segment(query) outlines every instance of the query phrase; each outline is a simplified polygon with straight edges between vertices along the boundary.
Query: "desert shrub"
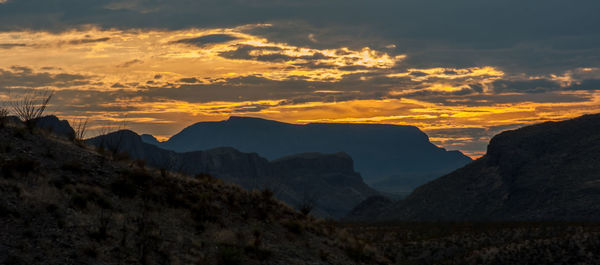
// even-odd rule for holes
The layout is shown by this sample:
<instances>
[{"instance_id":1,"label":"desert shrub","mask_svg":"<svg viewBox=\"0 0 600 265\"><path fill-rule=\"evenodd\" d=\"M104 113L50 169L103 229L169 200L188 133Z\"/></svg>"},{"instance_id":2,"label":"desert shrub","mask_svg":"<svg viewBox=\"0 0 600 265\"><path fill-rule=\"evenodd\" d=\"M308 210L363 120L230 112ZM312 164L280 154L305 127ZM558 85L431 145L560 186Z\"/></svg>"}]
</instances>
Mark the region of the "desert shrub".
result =
<instances>
[{"instance_id":1,"label":"desert shrub","mask_svg":"<svg viewBox=\"0 0 600 265\"><path fill-rule=\"evenodd\" d=\"M3 107L0 107L0 128L4 128L4 127L6 123L7 117L9 113L9 111Z\"/></svg>"},{"instance_id":2,"label":"desert shrub","mask_svg":"<svg viewBox=\"0 0 600 265\"><path fill-rule=\"evenodd\" d=\"M31 130L36 126L35 122L38 118L42 117L47 107L49 102L54 94L54 92L50 90L45 90L41 91L32 91L26 94L19 100L12 102L13 111L15 115L21 119L25 123L27 128Z\"/></svg>"},{"instance_id":3,"label":"desert shrub","mask_svg":"<svg viewBox=\"0 0 600 265\"><path fill-rule=\"evenodd\" d=\"M13 132L13 136L20 139L25 139L26 131L24 128L15 128L15 130Z\"/></svg>"},{"instance_id":4,"label":"desert shrub","mask_svg":"<svg viewBox=\"0 0 600 265\"><path fill-rule=\"evenodd\" d=\"M290 221L283 222L282 225L290 232L298 235L302 234L304 230L303 226L299 221L295 220L288 220Z\"/></svg>"},{"instance_id":5,"label":"desert shrub","mask_svg":"<svg viewBox=\"0 0 600 265\"><path fill-rule=\"evenodd\" d=\"M10 254L9 254L4 261L3 265L4 264L19 265L25 265L29 263L22 258L22 257Z\"/></svg>"},{"instance_id":6,"label":"desert shrub","mask_svg":"<svg viewBox=\"0 0 600 265\"><path fill-rule=\"evenodd\" d=\"M242 264L243 258L243 253L241 249L239 247L227 245L220 245L218 248L217 256L218 264L221 265L238 265Z\"/></svg>"},{"instance_id":7,"label":"desert shrub","mask_svg":"<svg viewBox=\"0 0 600 265\"><path fill-rule=\"evenodd\" d=\"M0 153L10 153L12 150L12 144L11 146L10 142L1 142L0 145Z\"/></svg>"},{"instance_id":8,"label":"desert shrub","mask_svg":"<svg viewBox=\"0 0 600 265\"><path fill-rule=\"evenodd\" d=\"M145 160L137 159L133 161L130 166L131 167L135 166L136 167L142 170L144 170L146 165L146 161Z\"/></svg>"},{"instance_id":9,"label":"desert shrub","mask_svg":"<svg viewBox=\"0 0 600 265\"><path fill-rule=\"evenodd\" d=\"M180 192L167 192L165 195L165 202L166 202L168 206L175 208L188 208L192 205L191 204L187 199L186 195L185 195Z\"/></svg>"},{"instance_id":10,"label":"desert shrub","mask_svg":"<svg viewBox=\"0 0 600 265\"><path fill-rule=\"evenodd\" d=\"M200 173L195 175L195 178L199 180L209 182L213 182L214 177L211 175L207 173Z\"/></svg>"},{"instance_id":11,"label":"desert shrub","mask_svg":"<svg viewBox=\"0 0 600 265\"><path fill-rule=\"evenodd\" d=\"M75 173L80 173L84 171L83 168L83 166L81 162L77 160L70 160L65 162L64 162L62 166L61 167L62 170L69 171Z\"/></svg>"},{"instance_id":12,"label":"desert shrub","mask_svg":"<svg viewBox=\"0 0 600 265\"><path fill-rule=\"evenodd\" d=\"M319 249L319 256L322 261L327 261L329 257L329 253L322 249Z\"/></svg>"},{"instance_id":13,"label":"desert shrub","mask_svg":"<svg viewBox=\"0 0 600 265\"><path fill-rule=\"evenodd\" d=\"M136 196L138 192L138 188L137 187L132 181L122 177L121 177L116 180L110 184L110 188L112 192L120 197L128 198L132 198Z\"/></svg>"},{"instance_id":14,"label":"desert shrub","mask_svg":"<svg viewBox=\"0 0 600 265\"><path fill-rule=\"evenodd\" d=\"M102 241L107 239L109 235L108 232L108 228L111 221L111 216L104 213L106 212L102 211L101 210L100 214L97 219L97 224L94 228L89 234L90 235L88 236L96 241Z\"/></svg>"},{"instance_id":15,"label":"desert shrub","mask_svg":"<svg viewBox=\"0 0 600 265\"><path fill-rule=\"evenodd\" d=\"M271 190L267 188L263 189L265 190L262 190L261 194L264 200L270 202L270 201L273 197L274 196L274 192Z\"/></svg>"},{"instance_id":16,"label":"desert shrub","mask_svg":"<svg viewBox=\"0 0 600 265\"><path fill-rule=\"evenodd\" d=\"M17 216L19 215L17 211L8 205L7 202L3 201L1 202L0 203L0 217Z\"/></svg>"},{"instance_id":17,"label":"desert shrub","mask_svg":"<svg viewBox=\"0 0 600 265\"><path fill-rule=\"evenodd\" d=\"M191 210L193 219L198 223L210 222L214 222L218 219L215 214L218 210L213 208L208 201L199 201L193 206Z\"/></svg>"},{"instance_id":18,"label":"desert shrub","mask_svg":"<svg viewBox=\"0 0 600 265\"><path fill-rule=\"evenodd\" d=\"M358 246L353 246L355 247L348 247L344 249L347 256L354 261L359 262L368 262L373 260L374 256L375 255L371 252L365 251L362 247Z\"/></svg>"},{"instance_id":19,"label":"desert shrub","mask_svg":"<svg viewBox=\"0 0 600 265\"><path fill-rule=\"evenodd\" d=\"M77 144L82 145L83 145L84 141L87 132L88 120L90 119L80 119L73 122L73 126L72 127L75 133L72 140Z\"/></svg>"},{"instance_id":20,"label":"desert shrub","mask_svg":"<svg viewBox=\"0 0 600 265\"><path fill-rule=\"evenodd\" d=\"M318 200L318 194L314 193L310 193L307 191L305 191L302 196L299 203L296 206L297 210L305 216L309 215L314 209Z\"/></svg>"},{"instance_id":21,"label":"desert shrub","mask_svg":"<svg viewBox=\"0 0 600 265\"><path fill-rule=\"evenodd\" d=\"M70 178L66 176L62 175L58 177L49 181L49 183L59 189L63 189L66 185L74 184L74 181Z\"/></svg>"},{"instance_id":22,"label":"desert shrub","mask_svg":"<svg viewBox=\"0 0 600 265\"><path fill-rule=\"evenodd\" d=\"M153 176L144 170L140 169L138 169L127 172L124 177L130 179L134 184L139 186L142 187L146 186L153 178Z\"/></svg>"},{"instance_id":23,"label":"desert shrub","mask_svg":"<svg viewBox=\"0 0 600 265\"><path fill-rule=\"evenodd\" d=\"M5 178L13 178L17 177L16 174L19 174L24 177L27 177L29 173L33 172L39 165L38 161L31 159L22 157L18 157L12 160L8 160L3 162L1 172Z\"/></svg>"},{"instance_id":24,"label":"desert shrub","mask_svg":"<svg viewBox=\"0 0 600 265\"><path fill-rule=\"evenodd\" d=\"M81 250L84 255L90 258L97 258L99 254L98 249L94 246L90 246L92 245L85 247Z\"/></svg>"},{"instance_id":25,"label":"desert shrub","mask_svg":"<svg viewBox=\"0 0 600 265\"><path fill-rule=\"evenodd\" d=\"M87 208L89 197L84 194L78 193L77 193L72 196L70 201L72 206L73 207L82 210Z\"/></svg>"},{"instance_id":26,"label":"desert shrub","mask_svg":"<svg viewBox=\"0 0 600 265\"><path fill-rule=\"evenodd\" d=\"M244 252L247 256L252 257L261 261L264 261L268 259L273 255L272 251L257 246L251 245L244 247Z\"/></svg>"}]
</instances>

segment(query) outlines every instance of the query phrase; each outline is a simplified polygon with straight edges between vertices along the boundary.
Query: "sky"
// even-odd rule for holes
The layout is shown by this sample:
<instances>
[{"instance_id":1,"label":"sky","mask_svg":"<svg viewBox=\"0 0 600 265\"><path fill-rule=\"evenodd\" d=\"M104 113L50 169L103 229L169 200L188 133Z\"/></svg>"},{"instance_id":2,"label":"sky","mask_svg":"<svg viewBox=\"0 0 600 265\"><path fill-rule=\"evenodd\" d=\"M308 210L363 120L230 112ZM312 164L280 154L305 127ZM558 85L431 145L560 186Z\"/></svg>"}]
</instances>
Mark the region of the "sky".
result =
<instances>
[{"instance_id":1,"label":"sky","mask_svg":"<svg viewBox=\"0 0 600 265\"><path fill-rule=\"evenodd\" d=\"M566 119L600 111L600 1L594 0L454 0L306 0L302 1L276 0L0 0L0 103L5 104L35 90L50 89L56 91L48 111L72 122L89 117L89 136L116 124L123 124L137 132L152 134L163 140L196 122L222 120L232 116L253 116L293 123L330 122L380 123L416 126L428 134L435 145L477 157L485 152L490 137L502 131L540 122Z\"/></svg>"}]
</instances>

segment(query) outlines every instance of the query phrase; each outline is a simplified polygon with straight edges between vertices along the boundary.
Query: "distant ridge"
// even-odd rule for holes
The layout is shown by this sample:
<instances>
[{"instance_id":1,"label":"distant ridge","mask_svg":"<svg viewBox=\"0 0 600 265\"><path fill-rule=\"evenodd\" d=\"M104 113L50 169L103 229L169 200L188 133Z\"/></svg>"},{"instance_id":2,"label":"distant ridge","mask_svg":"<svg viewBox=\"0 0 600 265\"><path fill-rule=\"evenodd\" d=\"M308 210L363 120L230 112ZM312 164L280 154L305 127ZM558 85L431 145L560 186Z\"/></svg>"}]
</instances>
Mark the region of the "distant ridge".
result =
<instances>
[{"instance_id":1,"label":"distant ridge","mask_svg":"<svg viewBox=\"0 0 600 265\"><path fill-rule=\"evenodd\" d=\"M379 124L342 124L314 123L303 125L291 124L258 118L240 117L232 116L228 120L213 122L201 122L191 125L172 137L168 141L154 144L163 148L179 152L185 152L203 150L224 146L229 146L244 152L255 152L270 160L294 154L311 152L328 153L345 152L353 158L357 171L361 173L366 182L375 187L388 192L407 192L419 185L463 166L473 160L458 151L447 151L429 142L428 136L416 127Z\"/></svg>"},{"instance_id":2,"label":"distant ridge","mask_svg":"<svg viewBox=\"0 0 600 265\"><path fill-rule=\"evenodd\" d=\"M547 122L501 133L491 140L485 156L462 168L418 188L404 200L397 203L378 204L380 211L376 213L355 209L351 214L351 218L369 220L379 219L422 220L447 220L540 221L600 221L600 113L560 122ZM373 209L363 204L360 206L364 209Z\"/></svg>"},{"instance_id":3,"label":"distant ridge","mask_svg":"<svg viewBox=\"0 0 600 265\"><path fill-rule=\"evenodd\" d=\"M247 189L269 189L275 192L276 196L292 206L297 206L309 200L315 207L314 214L324 217L337 218L345 216L356 204L370 196L377 195L376 191L366 185L359 174L355 172L352 158L346 154L341 153L331 154L311 153L288 156L271 162L255 153L247 153L241 152L231 147L221 147L200 151L180 153L160 148L144 141L143 137L130 130L123 130L86 140L90 144L110 149L118 145L118 152L128 153L131 158L144 160L148 165L173 171L178 171L193 175L205 173L239 185ZM146 141L151 138L145 137Z\"/></svg>"}]
</instances>

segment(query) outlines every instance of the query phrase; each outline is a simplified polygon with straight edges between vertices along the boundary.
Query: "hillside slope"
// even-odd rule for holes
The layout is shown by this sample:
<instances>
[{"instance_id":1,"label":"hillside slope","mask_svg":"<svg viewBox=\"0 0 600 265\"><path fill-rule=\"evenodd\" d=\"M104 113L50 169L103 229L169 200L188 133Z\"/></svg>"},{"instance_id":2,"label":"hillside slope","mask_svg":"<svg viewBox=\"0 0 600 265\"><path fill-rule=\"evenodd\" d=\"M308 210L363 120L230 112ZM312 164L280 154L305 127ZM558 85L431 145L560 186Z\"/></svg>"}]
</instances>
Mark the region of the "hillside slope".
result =
<instances>
[{"instance_id":1,"label":"hillside slope","mask_svg":"<svg viewBox=\"0 0 600 265\"><path fill-rule=\"evenodd\" d=\"M474 162L462 168L418 188L404 200L390 206L377 217L385 219L428 220L561 220L577 221L600 220L600 113L560 122L548 122L501 133L491 140L486 155Z\"/></svg>"},{"instance_id":2,"label":"hillside slope","mask_svg":"<svg viewBox=\"0 0 600 265\"><path fill-rule=\"evenodd\" d=\"M371 248L354 240L344 231L299 213L273 198L270 192L246 192L240 188L209 177L195 179L166 172L161 173L146 169L140 164L128 162L114 162L87 147L39 133L31 133L24 128L0 128L0 263L9 264L357 264L370 264L383 262Z\"/></svg>"},{"instance_id":3,"label":"hillside slope","mask_svg":"<svg viewBox=\"0 0 600 265\"><path fill-rule=\"evenodd\" d=\"M180 152L203 150L225 146L229 146L244 152L254 152L267 159L272 160L285 156L309 152L332 153L345 152L354 159L356 169L369 185L387 192L408 192L417 186L467 164L471 159L457 151L447 151L432 144L427 135L414 126L404 126L373 124L330 124L318 123L302 125L291 124L257 118L239 117L231 117L227 120L216 122L202 122L191 125L158 146L163 148Z\"/></svg>"},{"instance_id":4,"label":"hillside slope","mask_svg":"<svg viewBox=\"0 0 600 265\"><path fill-rule=\"evenodd\" d=\"M379 193L364 183L360 175L354 171L352 158L345 154L323 154L315 153L294 155L279 159L271 162L255 153L244 153L230 147L223 147L200 151L180 153L162 149L153 145L143 142L141 137L134 132L125 130L87 140L88 143L108 149L113 149L118 146L118 151L127 153L131 158L144 160L147 164L156 168L182 172L190 175L209 174L231 183L235 183L249 190L267 188L275 192L275 196L293 206L300 206L307 203L314 204L314 214L322 217L339 218L344 216L357 204L363 200Z\"/></svg>"}]
</instances>

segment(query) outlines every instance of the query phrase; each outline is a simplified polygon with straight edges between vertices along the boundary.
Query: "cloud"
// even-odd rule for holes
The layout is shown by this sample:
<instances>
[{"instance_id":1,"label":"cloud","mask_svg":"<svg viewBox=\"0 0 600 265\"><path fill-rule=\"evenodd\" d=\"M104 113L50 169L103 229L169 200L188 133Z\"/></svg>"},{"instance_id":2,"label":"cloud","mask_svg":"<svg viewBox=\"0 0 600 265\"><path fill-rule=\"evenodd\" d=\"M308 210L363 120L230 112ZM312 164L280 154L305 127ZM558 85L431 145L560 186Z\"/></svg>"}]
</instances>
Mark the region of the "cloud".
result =
<instances>
[{"instance_id":1,"label":"cloud","mask_svg":"<svg viewBox=\"0 0 600 265\"><path fill-rule=\"evenodd\" d=\"M572 90L600 90L600 79L588 79L582 81L567 88L567 89Z\"/></svg>"},{"instance_id":2,"label":"cloud","mask_svg":"<svg viewBox=\"0 0 600 265\"><path fill-rule=\"evenodd\" d=\"M454 1L434 0L430 1L344 0L320 1L316 0L298 1L268 0L264 1L209 0L197 1L175 0L171 1L143 0L130 1L104 0L89 2L74 0L21 0L5 2L0 8L0 30L30 29L37 30L63 31L95 24L103 28L134 29L171 29L225 27L262 23L270 23L272 27L253 28L247 30L271 40L292 45L319 48L331 48L348 47L352 49L368 46L376 49L387 48L400 54L411 52L405 63L416 68L428 68L442 65L461 68L482 65L497 65L512 71L549 73L572 68L596 65L600 56L600 34L596 29L600 19L596 12L600 7L600 2L593 0L581 0L574 4L563 1L484 1L472 0ZM232 36L227 34L217 35L204 38L188 38L189 44L203 45L231 40Z\"/></svg>"},{"instance_id":3,"label":"cloud","mask_svg":"<svg viewBox=\"0 0 600 265\"><path fill-rule=\"evenodd\" d=\"M171 42L173 43L193 45L200 47L203 47L209 45L215 44L226 43L231 41L238 40L239 38L235 36L227 34L210 34L212 35L207 35L199 37L182 39L175 41Z\"/></svg>"},{"instance_id":4,"label":"cloud","mask_svg":"<svg viewBox=\"0 0 600 265\"><path fill-rule=\"evenodd\" d=\"M71 40L67 42L68 44L75 45L87 44L91 43L104 42L108 41L111 39L108 37L102 37L104 38L100 38L90 39L91 38L79 39Z\"/></svg>"},{"instance_id":5,"label":"cloud","mask_svg":"<svg viewBox=\"0 0 600 265\"><path fill-rule=\"evenodd\" d=\"M497 92L508 92L531 93L538 93L547 91L560 89L560 85L556 82L551 80L545 79L537 79L535 80L518 80L514 81L506 80L499 80L492 83L493 90Z\"/></svg>"},{"instance_id":6,"label":"cloud","mask_svg":"<svg viewBox=\"0 0 600 265\"><path fill-rule=\"evenodd\" d=\"M90 77L79 74L61 73L37 72L28 67L20 66L13 66L8 69L0 69L0 88L3 89L38 88L47 87L56 88L60 87L61 88L79 86L85 85L90 83Z\"/></svg>"},{"instance_id":7,"label":"cloud","mask_svg":"<svg viewBox=\"0 0 600 265\"><path fill-rule=\"evenodd\" d=\"M135 64L139 64L144 62L143 61L138 59L133 59L135 60L131 60L118 65L116 66L122 68L126 68L131 66Z\"/></svg>"},{"instance_id":8,"label":"cloud","mask_svg":"<svg viewBox=\"0 0 600 265\"><path fill-rule=\"evenodd\" d=\"M26 45L27 44L19 43L0 43L0 49L9 49L17 47L25 47Z\"/></svg>"}]
</instances>

